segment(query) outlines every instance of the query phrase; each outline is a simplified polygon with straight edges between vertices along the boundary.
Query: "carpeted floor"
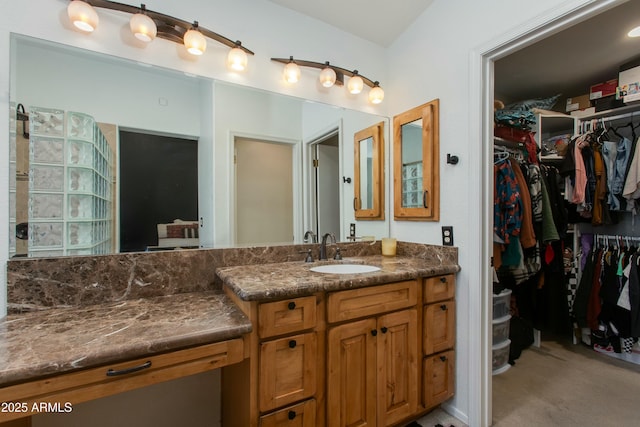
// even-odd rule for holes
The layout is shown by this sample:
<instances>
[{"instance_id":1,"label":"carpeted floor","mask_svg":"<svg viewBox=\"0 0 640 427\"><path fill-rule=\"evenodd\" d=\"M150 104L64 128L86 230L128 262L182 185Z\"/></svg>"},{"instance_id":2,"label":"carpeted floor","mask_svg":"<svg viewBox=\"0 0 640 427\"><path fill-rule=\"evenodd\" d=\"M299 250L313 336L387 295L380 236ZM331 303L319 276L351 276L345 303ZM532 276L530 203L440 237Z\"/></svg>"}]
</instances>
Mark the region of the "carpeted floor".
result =
<instances>
[{"instance_id":1,"label":"carpeted floor","mask_svg":"<svg viewBox=\"0 0 640 427\"><path fill-rule=\"evenodd\" d=\"M529 427L552 426L575 427L597 427L610 426L623 427L640 425L640 365L600 354L582 344L575 345L570 342L547 340L538 348L532 347L524 351L514 366L502 374L493 376L493 427ZM468 427L464 423L438 408L408 427Z\"/></svg>"},{"instance_id":2,"label":"carpeted floor","mask_svg":"<svg viewBox=\"0 0 640 427\"><path fill-rule=\"evenodd\" d=\"M582 427L619 426L640 426L640 366L600 354L582 344L574 345L569 342L543 341L539 349L532 347L524 351L514 366L502 374L493 376L493 419L495 427L578 426Z\"/></svg>"}]
</instances>

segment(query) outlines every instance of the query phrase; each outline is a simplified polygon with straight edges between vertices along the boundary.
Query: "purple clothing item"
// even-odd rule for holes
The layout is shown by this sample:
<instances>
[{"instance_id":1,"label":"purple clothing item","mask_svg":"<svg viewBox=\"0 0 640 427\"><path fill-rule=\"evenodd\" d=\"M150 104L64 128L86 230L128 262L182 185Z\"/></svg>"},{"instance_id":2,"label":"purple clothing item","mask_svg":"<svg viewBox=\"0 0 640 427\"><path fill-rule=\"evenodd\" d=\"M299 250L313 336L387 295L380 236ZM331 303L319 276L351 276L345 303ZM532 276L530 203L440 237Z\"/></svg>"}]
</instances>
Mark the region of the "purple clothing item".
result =
<instances>
[{"instance_id":1,"label":"purple clothing item","mask_svg":"<svg viewBox=\"0 0 640 427\"><path fill-rule=\"evenodd\" d=\"M590 233L585 233L580 236L580 246L582 250L582 254L580 262L580 267L581 265L580 271L584 271L586 262L589 255L593 246L594 236Z\"/></svg>"}]
</instances>

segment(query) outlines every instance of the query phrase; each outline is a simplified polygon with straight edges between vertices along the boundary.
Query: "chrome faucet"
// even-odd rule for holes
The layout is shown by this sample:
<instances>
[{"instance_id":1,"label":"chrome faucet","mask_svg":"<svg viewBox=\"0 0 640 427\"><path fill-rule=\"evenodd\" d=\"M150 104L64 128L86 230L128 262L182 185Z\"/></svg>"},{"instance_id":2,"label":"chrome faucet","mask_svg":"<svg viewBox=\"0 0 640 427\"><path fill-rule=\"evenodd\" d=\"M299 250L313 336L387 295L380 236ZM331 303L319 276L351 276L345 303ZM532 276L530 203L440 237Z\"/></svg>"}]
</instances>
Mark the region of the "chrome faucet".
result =
<instances>
[{"instance_id":1,"label":"chrome faucet","mask_svg":"<svg viewBox=\"0 0 640 427\"><path fill-rule=\"evenodd\" d=\"M303 241L305 242L303 243L317 243L317 237L315 233L311 230L309 230L305 232ZM311 241L309 241L309 237L311 237Z\"/></svg>"},{"instance_id":2,"label":"chrome faucet","mask_svg":"<svg viewBox=\"0 0 640 427\"><path fill-rule=\"evenodd\" d=\"M327 260L327 256L326 249L327 238L330 237L333 244L335 245L336 243L336 239L334 234L332 233L325 233L322 238L321 244L320 247L320 252L319 259L322 260Z\"/></svg>"}]
</instances>

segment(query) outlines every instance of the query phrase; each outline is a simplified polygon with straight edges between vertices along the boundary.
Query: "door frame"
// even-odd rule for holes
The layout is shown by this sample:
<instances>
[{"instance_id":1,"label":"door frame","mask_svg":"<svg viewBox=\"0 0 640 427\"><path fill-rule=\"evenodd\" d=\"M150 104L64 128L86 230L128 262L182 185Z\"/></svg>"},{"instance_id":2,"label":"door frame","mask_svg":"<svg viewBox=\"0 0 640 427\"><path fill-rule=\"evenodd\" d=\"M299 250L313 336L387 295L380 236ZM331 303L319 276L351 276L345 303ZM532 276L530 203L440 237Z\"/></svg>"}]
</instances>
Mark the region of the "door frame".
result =
<instances>
[{"instance_id":1,"label":"door frame","mask_svg":"<svg viewBox=\"0 0 640 427\"><path fill-rule=\"evenodd\" d=\"M493 141L494 61L502 58L576 23L590 18L612 7L622 4L628 0L568 0L505 34L471 51L469 71L470 81L469 123L470 141L484 141L469 145L469 158L478 160L470 162L469 169L470 176L480 177L470 193L471 205L479 207L479 215L470 216L470 230L476 230L475 236L471 235L471 252L477 254L480 261L475 274L471 273L470 277L479 277L482 286L469 286L470 309L467 325L471 334L480 338L469 342L468 360L469 384L468 393L469 399L468 426L490 426L492 422L492 289L493 278L491 264L493 233L493 171L488 159L492 159Z\"/></svg>"},{"instance_id":2,"label":"door frame","mask_svg":"<svg viewBox=\"0 0 640 427\"><path fill-rule=\"evenodd\" d=\"M302 180L302 171L301 162L302 156L301 141L293 139L241 132L230 132L230 136L229 165L231 165L229 180L228 203L229 226L232 233L230 245L235 245L237 241L236 201L236 169L234 159L235 158L236 138L251 139L268 143L290 145L292 146L292 152L293 212L293 224L294 242L301 241L303 233L303 222L302 213L303 199L302 190L300 184Z\"/></svg>"}]
</instances>

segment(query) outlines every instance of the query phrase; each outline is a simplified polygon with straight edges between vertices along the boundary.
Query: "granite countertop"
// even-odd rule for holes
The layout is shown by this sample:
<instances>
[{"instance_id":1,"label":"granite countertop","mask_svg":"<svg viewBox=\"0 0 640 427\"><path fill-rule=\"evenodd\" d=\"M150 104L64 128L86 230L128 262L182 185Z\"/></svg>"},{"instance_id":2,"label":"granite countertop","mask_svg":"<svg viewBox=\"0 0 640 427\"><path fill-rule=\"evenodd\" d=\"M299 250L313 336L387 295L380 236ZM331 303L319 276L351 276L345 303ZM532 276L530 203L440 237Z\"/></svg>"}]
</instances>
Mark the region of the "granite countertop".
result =
<instances>
[{"instance_id":1,"label":"granite countertop","mask_svg":"<svg viewBox=\"0 0 640 427\"><path fill-rule=\"evenodd\" d=\"M216 273L223 283L244 301L263 301L304 296L317 292L350 289L424 277L454 273L460 270L459 265L452 263L444 263L437 260L408 256L386 257L379 255L372 256L348 257L340 261L290 262L217 268ZM365 264L379 267L380 271L354 274L329 274L310 271L311 267L330 263Z\"/></svg>"},{"instance_id":2,"label":"granite countertop","mask_svg":"<svg viewBox=\"0 0 640 427\"><path fill-rule=\"evenodd\" d=\"M10 315L0 321L0 387L69 371L123 361L193 346L202 345L236 338L251 331L251 322L223 293L216 291L187 293L80 307L54 309L24 314Z\"/></svg>"}]
</instances>

